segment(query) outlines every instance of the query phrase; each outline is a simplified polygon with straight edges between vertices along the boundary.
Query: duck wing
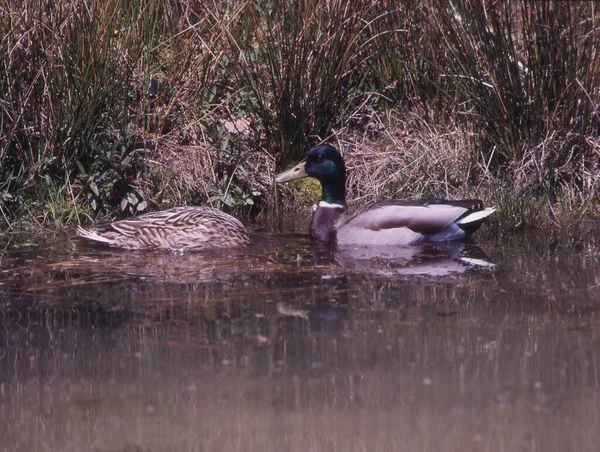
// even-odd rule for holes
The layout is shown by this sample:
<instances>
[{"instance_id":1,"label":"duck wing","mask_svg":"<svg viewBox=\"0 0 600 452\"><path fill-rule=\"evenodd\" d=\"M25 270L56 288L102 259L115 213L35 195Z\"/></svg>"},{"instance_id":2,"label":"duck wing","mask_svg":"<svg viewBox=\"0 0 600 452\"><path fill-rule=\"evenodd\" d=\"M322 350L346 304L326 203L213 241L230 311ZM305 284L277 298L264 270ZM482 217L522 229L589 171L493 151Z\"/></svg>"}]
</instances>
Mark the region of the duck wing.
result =
<instances>
[{"instance_id":1,"label":"duck wing","mask_svg":"<svg viewBox=\"0 0 600 452\"><path fill-rule=\"evenodd\" d=\"M216 217L216 210L200 206L201 207L178 207L167 210L148 213L135 217L111 223L107 225L125 236L132 237L137 236L143 231L147 231L157 229L166 229L170 231L183 231L192 230L200 224L206 223L207 218Z\"/></svg>"},{"instance_id":2,"label":"duck wing","mask_svg":"<svg viewBox=\"0 0 600 452\"><path fill-rule=\"evenodd\" d=\"M174 249L191 249L196 248L230 246L232 242L248 246L250 242L246 228L235 218L217 209L202 206L194 207L179 207L165 211L149 213L141 216L113 223L112 228L121 234L143 243L149 247L155 246Z\"/></svg>"},{"instance_id":3,"label":"duck wing","mask_svg":"<svg viewBox=\"0 0 600 452\"><path fill-rule=\"evenodd\" d=\"M460 220L476 212L492 210L481 218L477 218L481 224L486 217L493 212L493 209L484 209L482 201L477 199L454 200L438 199L423 199L419 200L393 200L381 202L364 208L345 219L344 223L337 228L346 227L359 228L374 231L381 231L398 228L407 228L419 234L430 235L442 232L456 222L461 228Z\"/></svg>"}]
</instances>

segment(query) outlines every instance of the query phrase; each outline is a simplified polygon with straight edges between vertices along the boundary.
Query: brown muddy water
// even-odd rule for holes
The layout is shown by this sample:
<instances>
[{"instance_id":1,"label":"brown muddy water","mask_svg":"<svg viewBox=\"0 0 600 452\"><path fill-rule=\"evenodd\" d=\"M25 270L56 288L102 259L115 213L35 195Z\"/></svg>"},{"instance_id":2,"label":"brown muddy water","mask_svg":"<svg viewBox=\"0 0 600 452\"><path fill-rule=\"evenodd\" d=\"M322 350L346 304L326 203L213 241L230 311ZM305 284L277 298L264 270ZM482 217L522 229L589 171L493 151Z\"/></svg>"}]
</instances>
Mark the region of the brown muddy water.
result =
<instances>
[{"instance_id":1,"label":"brown muddy water","mask_svg":"<svg viewBox=\"0 0 600 452\"><path fill-rule=\"evenodd\" d=\"M390 253L385 259L373 257L372 250L332 250L316 247L304 235L255 232L251 250L183 254L116 251L63 237L5 237L0 259L0 450L13 451L483 451L598 451L600 447L600 249L595 239L549 239L541 234L495 236L488 231L476 246L426 246Z\"/></svg>"}]
</instances>

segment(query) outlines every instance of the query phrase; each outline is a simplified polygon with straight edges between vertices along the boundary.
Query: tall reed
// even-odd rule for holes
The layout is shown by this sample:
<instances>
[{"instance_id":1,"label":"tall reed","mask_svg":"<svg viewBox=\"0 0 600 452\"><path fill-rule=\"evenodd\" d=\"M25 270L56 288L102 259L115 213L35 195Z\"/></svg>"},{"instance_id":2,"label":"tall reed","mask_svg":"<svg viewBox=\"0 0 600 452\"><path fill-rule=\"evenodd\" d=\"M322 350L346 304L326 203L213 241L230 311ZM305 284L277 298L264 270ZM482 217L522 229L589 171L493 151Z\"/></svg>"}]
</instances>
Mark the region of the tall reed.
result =
<instances>
[{"instance_id":1,"label":"tall reed","mask_svg":"<svg viewBox=\"0 0 600 452\"><path fill-rule=\"evenodd\" d=\"M559 2L464 1L450 3L434 1L429 6L436 11L436 27L443 30L443 41L446 51L444 71L457 87L456 114L482 131L482 157L496 168L538 166L543 169L531 182L542 189L551 190L559 184L582 183L577 170L592 163L586 140L600 133L599 89L600 85L600 32L595 4L590 2Z\"/></svg>"},{"instance_id":2,"label":"tall reed","mask_svg":"<svg viewBox=\"0 0 600 452\"><path fill-rule=\"evenodd\" d=\"M146 207L136 182L143 171L143 153L137 152L140 140L149 133L169 133L170 125L182 119L177 110L194 110L199 99L212 100L215 88L210 79L218 63L213 59L207 62L208 48L195 32L197 27L210 32L212 24L207 20L191 23L197 12L173 7L169 2L123 1L92 2L85 0L48 2L29 0L21 3L3 0L0 7L7 14L0 26L2 30L0 84L2 94L2 133L0 137L0 208L6 219L28 199L39 198L44 203L46 193L59 192L70 198L70 203L77 204L83 194L94 209L99 209L103 203L134 211Z\"/></svg>"},{"instance_id":3,"label":"tall reed","mask_svg":"<svg viewBox=\"0 0 600 452\"><path fill-rule=\"evenodd\" d=\"M350 76L357 67L359 43L371 2L364 0L350 2L336 1L303 0L292 2L281 0L271 0L263 2L244 2L235 10L236 20L232 22L228 34L228 42L231 52L231 69L240 88L247 90L245 106L259 118L262 123L270 149L280 154L282 160L296 159L304 154L307 145L326 138L332 133L332 127L344 112L344 105L348 98Z\"/></svg>"}]
</instances>

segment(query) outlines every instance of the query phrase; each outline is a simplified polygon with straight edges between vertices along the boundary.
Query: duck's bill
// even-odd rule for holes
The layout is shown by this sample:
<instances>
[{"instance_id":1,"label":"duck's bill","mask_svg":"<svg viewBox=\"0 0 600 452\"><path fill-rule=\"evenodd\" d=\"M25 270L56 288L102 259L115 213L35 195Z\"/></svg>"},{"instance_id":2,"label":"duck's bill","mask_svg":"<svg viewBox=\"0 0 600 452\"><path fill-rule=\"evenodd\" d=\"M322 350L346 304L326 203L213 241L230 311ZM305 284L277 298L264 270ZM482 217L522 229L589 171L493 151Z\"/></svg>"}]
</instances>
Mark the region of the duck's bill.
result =
<instances>
[{"instance_id":1,"label":"duck's bill","mask_svg":"<svg viewBox=\"0 0 600 452\"><path fill-rule=\"evenodd\" d=\"M303 161L291 169L280 174L275 177L275 183L283 183L302 178L308 176L305 169L305 161Z\"/></svg>"}]
</instances>

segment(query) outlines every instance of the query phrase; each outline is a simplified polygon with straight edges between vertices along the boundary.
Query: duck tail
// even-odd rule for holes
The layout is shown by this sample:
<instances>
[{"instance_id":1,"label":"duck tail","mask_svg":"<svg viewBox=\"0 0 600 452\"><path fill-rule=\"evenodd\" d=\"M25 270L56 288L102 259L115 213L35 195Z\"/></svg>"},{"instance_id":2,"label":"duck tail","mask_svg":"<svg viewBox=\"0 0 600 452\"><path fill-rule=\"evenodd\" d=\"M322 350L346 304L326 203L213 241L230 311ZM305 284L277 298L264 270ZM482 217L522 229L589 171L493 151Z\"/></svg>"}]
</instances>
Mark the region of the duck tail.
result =
<instances>
[{"instance_id":1,"label":"duck tail","mask_svg":"<svg viewBox=\"0 0 600 452\"><path fill-rule=\"evenodd\" d=\"M470 213L456 221L456 224L469 235L477 231L480 227L487 219L491 215L496 211L496 208L486 208Z\"/></svg>"},{"instance_id":2,"label":"duck tail","mask_svg":"<svg viewBox=\"0 0 600 452\"><path fill-rule=\"evenodd\" d=\"M80 226L79 226L77 230L77 235L84 238L108 244L112 244L114 241L97 233L93 231L85 229Z\"/></svg>"}]
</instances>

